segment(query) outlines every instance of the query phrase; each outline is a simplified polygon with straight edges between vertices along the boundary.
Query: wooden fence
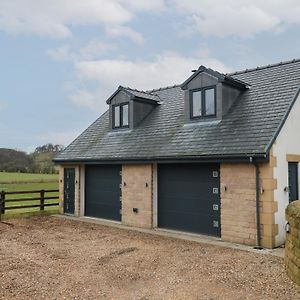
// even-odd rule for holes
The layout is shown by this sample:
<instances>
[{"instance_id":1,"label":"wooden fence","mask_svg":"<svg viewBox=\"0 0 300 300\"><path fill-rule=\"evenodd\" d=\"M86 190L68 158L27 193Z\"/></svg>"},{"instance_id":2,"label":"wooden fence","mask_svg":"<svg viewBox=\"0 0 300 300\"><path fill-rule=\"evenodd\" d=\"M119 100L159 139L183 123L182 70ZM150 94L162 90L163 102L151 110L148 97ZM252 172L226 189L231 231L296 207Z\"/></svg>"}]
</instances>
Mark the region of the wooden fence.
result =
<instances>
[{"instance_id":1,"label":"wooden fence","mask_svg":"<svg viewBox=\"0 0 300 300\"><path fill-rule=\"evenodd\" d=\"M31 208L40 208L40 211L44 211L44 207L54 206L58 206L60 202L56 202L46 203L50 200L58 200L59 196L52 195L48 196L45 194L54 193L58 193L60 190L53 189L51 190L42 190L20 191L14 191L10 192L2 191L0 193L0 221L2 216L8 210L24 209ZM37 194L37 196L31 197L27 197L25 196L21 198L11 198L11 196L16 195L25 195L28 194ZM17 204L15 205L9 206L5 204L10 203ZM36 204L26 204L29 202L33 202ZM7 197L9 194L9 198ZM35 202L40 201L37 203Z\"/></svg>"}]
</instances>

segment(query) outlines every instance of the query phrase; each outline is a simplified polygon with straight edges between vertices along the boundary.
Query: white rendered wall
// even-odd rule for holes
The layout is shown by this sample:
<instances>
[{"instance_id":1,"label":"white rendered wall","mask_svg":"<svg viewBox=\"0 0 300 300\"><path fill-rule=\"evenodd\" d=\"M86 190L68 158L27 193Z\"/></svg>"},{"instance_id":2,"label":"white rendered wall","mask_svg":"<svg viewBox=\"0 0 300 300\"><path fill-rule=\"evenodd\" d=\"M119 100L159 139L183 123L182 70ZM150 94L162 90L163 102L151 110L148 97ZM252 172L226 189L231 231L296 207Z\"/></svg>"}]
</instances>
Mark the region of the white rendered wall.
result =
<instances>
[{"instance_id":1,"label":"white rendered wall","mask_svg":"<svg viewBox=\"0 0 300 300\"><path fill-rule=\"evenodd\" d=\"M274 169L274 178L277 179L277 188L274 192L274 198L278 203L278 211L275 215L275 223L278 224L279 233L276 237L275 243L277 247L278 246L284 243L285 235L285 209L289 202L289 193L284 191L284 188L288 186L288 162L286 158L286 154L294 155L300 155L300 95L299 95L288 117L275 142L272 148L273 150L273 154L277 159L277 165Z\"/></svg>"}]
</instances>

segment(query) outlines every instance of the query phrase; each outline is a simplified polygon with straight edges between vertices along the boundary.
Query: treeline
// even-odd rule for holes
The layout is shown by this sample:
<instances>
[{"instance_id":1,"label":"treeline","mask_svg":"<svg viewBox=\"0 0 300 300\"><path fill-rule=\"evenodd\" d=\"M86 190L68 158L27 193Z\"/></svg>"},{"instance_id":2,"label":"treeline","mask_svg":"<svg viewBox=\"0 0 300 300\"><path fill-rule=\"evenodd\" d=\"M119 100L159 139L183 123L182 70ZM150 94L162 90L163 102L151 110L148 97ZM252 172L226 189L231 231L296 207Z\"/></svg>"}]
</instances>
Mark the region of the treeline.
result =
<instances>
[{"instance_id":1,"label":"treeline","mask_svg":"<svg viewBox=\"0 0 300 300\"><path fill-rule=\"evenodd\" d=\"M55 154L63 150L64 146L60 145L47 144L42 146L37 147L34 152L28 154L25 152L12 149L0 148L0 171L11 172L34 173L44 173L48 174L57 173L57 169L52 161Z\"/></svg>"}]
</instances>

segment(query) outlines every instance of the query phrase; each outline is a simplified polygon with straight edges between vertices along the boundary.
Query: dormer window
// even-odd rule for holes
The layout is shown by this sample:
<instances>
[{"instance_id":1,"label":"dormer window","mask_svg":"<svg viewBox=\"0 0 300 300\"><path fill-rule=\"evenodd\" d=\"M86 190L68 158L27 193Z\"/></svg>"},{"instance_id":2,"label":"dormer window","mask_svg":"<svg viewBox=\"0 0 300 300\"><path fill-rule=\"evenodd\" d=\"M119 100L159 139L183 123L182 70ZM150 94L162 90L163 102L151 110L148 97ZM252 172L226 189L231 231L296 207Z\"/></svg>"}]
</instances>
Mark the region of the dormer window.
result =
<instances>
[{"instance_id":1,"label":"dormer window","mask_svg":"<svg viewBox=\"0 0 300 300\"><path fill-rule=\"evenodd\" d=\"M216 115L216 91L215 87L207 87L209 88L205 88L193 90L190 91L190 106L191 118L212 117Z\"/></svg>"},{"instance_id":2,"label":"dormer window","mask_svg":"<svg viewBox=\"0 0 300 300\"><path fill-rule=\"evenodd\" d=\"M124 104L117 105L113 105L113 128L124 128L129 127L129 105L128 103L124 103Z\"/></svg>"}]
</instances>

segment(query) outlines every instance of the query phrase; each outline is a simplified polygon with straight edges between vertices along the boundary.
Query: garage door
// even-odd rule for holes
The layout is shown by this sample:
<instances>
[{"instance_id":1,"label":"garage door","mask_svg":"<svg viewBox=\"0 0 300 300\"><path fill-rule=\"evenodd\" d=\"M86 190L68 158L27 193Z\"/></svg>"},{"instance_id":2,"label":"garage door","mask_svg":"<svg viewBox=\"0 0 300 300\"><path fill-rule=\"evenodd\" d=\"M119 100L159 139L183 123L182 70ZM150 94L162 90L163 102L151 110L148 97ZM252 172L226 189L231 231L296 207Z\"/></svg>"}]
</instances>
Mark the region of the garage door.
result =
<instances>
[{"instance_id":1,"label":"garage door","mask_svg":"<svg viewBox=\"0 0 300 300\"><path fill-rule=\"evenodd\" d=\"M158 227L210 235L216 236L220 236L220 195L219 164L163 164L158 166Z\"/></svg>"},{"instance_id":2,"label":"garage door","mask_svg":"<svg viewBox=\"0 0 300 300\"><path fill-rule=\"evenodd\" d=\"M121 169L120 165L95 165L91 166L86 166L85 174L86 178L85 183L85 215L87 216L100 218L119 221L121 220L120 210L121 208L121 203L120 201L121 197L120 193L121 175L120 176Z\"/></svg>"}]
</instances>

